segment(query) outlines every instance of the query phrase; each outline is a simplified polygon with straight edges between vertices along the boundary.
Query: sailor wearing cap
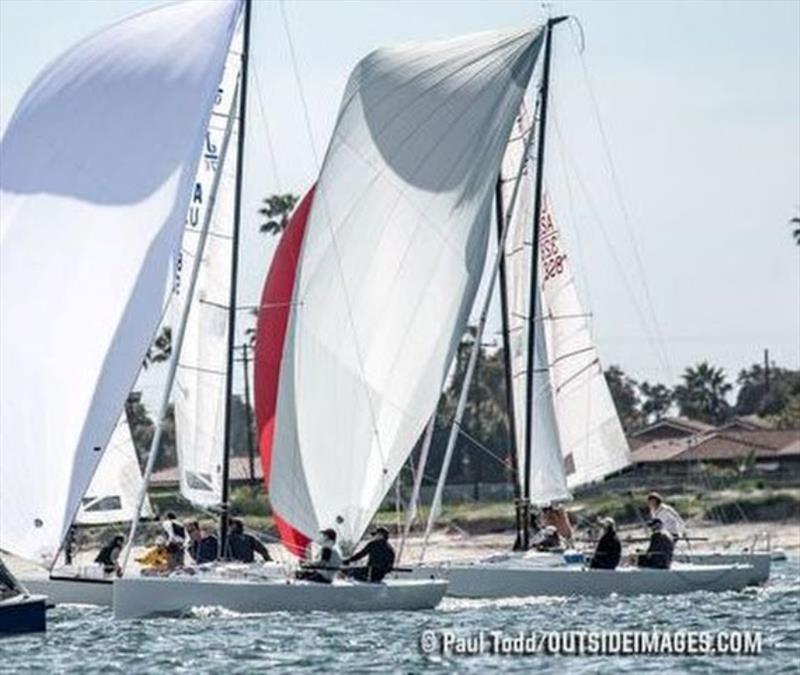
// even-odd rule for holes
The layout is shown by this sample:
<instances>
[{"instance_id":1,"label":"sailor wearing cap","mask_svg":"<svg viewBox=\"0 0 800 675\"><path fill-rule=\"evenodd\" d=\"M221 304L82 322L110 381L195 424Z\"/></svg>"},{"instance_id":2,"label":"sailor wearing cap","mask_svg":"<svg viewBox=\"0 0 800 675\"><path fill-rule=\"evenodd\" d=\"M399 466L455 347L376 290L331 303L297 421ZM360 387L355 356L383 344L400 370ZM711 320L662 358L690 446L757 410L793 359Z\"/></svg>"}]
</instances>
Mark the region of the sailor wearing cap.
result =
<instances>
[{"instance_id":1,"label":"sailor wearing cap","mask_svg":"<svg viewBox=\"0 0 800 675\"><path fill-rule=\"evenodd\" d=\"M654 518L647 523L651 530L651 536L649 546L646 552L638 556L637 563L639 567L655 568L662 569L669 569L672 560L674 545L672 538L664 531L663 524L660 519Z\"/></svg>"},{"instance_id":2,"label":"sailor wearing cap","mask_svg":"<svg viewBox=\"0 0 800 675\"><path fill-rule=\"evenodd\" d=\"M393 569L395 558L395 553L389 542L389 532L387 528L380 526L373 530L371 540L358 552L343 561L348 564L368 556L366 567L359 567L346 571L347 575L357 580L378 583Z\"/></svg>"},{"instance_id":3,"label":"sailor wearing cap","mask_svg":"<svg viewBox=\"0 0 800 675\"><path fill-rule=\"evenodd\" d=\"M590 568L597 569L605 569L614 570L619 564L621 557L622 547L616 532L615 523L612 518L609 517L600 519L600 524L603 528L603 534L598 542L590 563Z\"/></svg>"},{"instance_id":4,"label":"sailor wearing cap","mask_svg":"<svg viewBox=\"0 0 800 675\"><path fill-rule=\"evenodd\" d=\"M320 548L319 554L313 562L306 564L296 574L296 578L321 583L332 583L342 564L341 554L336 543L337 535L334 529L329 528L321 531L319 544Z\"/></svg>"}]
</instances>

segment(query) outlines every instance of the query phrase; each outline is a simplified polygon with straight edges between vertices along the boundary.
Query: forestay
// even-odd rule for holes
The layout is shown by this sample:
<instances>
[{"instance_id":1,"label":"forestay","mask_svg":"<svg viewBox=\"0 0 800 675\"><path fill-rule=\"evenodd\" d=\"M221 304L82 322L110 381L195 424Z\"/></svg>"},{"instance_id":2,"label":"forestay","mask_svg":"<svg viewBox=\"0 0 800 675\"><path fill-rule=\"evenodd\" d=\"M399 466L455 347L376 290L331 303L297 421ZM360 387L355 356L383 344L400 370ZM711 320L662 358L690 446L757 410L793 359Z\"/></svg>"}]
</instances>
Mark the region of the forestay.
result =
<instances>
[{"instance_id":1,"label":"forestay","mask_svg":"<svg viewBox=\"0 0 800 675\"><path fill-rule=\"evenodd\" d=\"M350 78L312 201L297 224L302 233L297 262L276 259L273 264L293 268L281 362L273 368L257 363L257 396L274 386L274 407L260 406L261 447L272 505L283 523L282 536L289 545L313 538L321 527L337 527L346 549L360 538L426 424L440 394L448 367L463 333L484 265L495 183L507 140L541 44L541 30L485 33L451 40L376 50L359 63ZM260 322L259 341L268 339L269 325Z\"/></svg>"},{"instance_id":2,"label":"forestay","mask_svg":"<svg viewBox=\"0 0 800 675\"><path fill-rule=\"evenodd\" d=\"M0 547L39 562L52 561L76 513L158 324L171 257L178 247L209 117L240 8L239 1L179 3L142 13L97 33L62 55L38 77L21 101L3 137L0 185L0 325L2 329L0 395Z\"/></svg>"},{"instance_id":3,"label":"forestay","mask_svg":"<svg viewBox=\"0 0 800 675\"><path fill-rule=\"evenodd\" d=\"M533 373L533 399L526 401L526 380L528 371L529 305L531 280L532 248L531 237L534 219L533 192L533 160L528 156L526 168L520 178L522 182L511 217L509 234L506 243L506 290L508 301L508 341L511 357L512 395L514 411L518 472L521 492L524 487L526 473L530 472L530 501L535 504L544 504L569 498L563 462L542 321L534 322L535 338ZM501 173L503 204L507 206L510 202L525 145L525 138L533 121L524 104L520 108L504 157ZM533 415L531 466L526 466L526 423L529 415ZM537 301L537 312L542 308L541 295Z\"/></svg>"},{"instance_id":4,"label":"forestay","mask_svg":"<svg viewBox=\"0 0 800 675\"><path fill-rule=\"evenodd\" d=\"M75 523L81 525L94 525L124 522L130 521L134 516L136 505L136 499L142 484L142 474L126 413L123 411L82 501ZM149 502L146 498L141 515L146 518L152 517L153 513Z\"/></svg>"},{"instance_id":5,"label":"forestay","mask_svg":"<svg viewBox=\"0 0 800 675\"><path fill-rule=\"evenodd\" d=\"M630 450L609 390L591 333L589 319L580 301L575 281L564 244L546 199L540 226L540 283L542 288L544 321L552 386L554 390L560 438L567 484L571 488L600 479L625 467L630 464Z\"/></svg>"},{"instance_id":6,"label":"forestay","mask_svg":"<svg viewBox=\"0 0 800 675\"><path fill-rule=\"evenodd\" d=\"M182 268L190 268L194 261L216 171L222 170L194 293L191 301L175 383L174 403L180 491L189 501L205 506L221 503L226 393L228 311L232 258L232 238L236 180L238 121L233 121L226 156L221 166L219 155L232 106L241 67L242 33L240 24L232 43L206 135L202 158L196 178L186 222L181 252ZM187 298L178 278L170 311L172 325L176 325Z\"/></svg>"}]
</instances>

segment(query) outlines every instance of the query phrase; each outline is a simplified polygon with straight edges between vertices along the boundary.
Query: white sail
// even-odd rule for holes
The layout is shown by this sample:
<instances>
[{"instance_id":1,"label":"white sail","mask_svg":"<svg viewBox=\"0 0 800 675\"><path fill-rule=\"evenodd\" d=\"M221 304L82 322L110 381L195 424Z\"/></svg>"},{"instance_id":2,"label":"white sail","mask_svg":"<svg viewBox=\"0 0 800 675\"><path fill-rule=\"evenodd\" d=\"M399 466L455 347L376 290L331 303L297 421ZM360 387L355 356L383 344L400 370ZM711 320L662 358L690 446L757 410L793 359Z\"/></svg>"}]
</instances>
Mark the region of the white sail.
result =
<instances>
[{"instance_id":1,"label":"white sail","mask_svg":"<svg viewBox=\"0 0 800 675\"><path fill-rule=\"evenodd\" d=\"M522 492L528 473L531 503L544 504L569 498L556 417L542 321L534 323L536 333L533 368L533 401L527 402L526 382L528 370L529 305L531 280L533 211L533 158L529 157L510 222L510 229L506 245L506 290L508 302L508 340L511 358L512 395L515 423L515 439L520 487ZM533 121L524 104L520 108L504 158L501 172L503 203L506 208L510 202L525 143L525 138ZM526 464L526 425L529 415L533 415L532 444L530 468ZM541 314L541 294L537 302L537 314Z\"/></svg>"},{"instance_id":2,"label":"white sail","mask_svg":"<svg viewBox=\"0 0 800 675\"><path fill-rule=\"evenodd\" d=\"M439 397L448 368L464 330L483 269L492 210L494 186L508 137L540 47L541 30L486 33L445 41L377 50L357 66L349 81L313 199L297 210L306 214L277 383L274 411L259 403L262 454L272 505L286 529L312 539L321 527L336 527L345 547L358 541L424 428ZM258 340L269 340L271 326L263 308ZM262 378L257 375L257 396L268 397Z\"/></svg>"},{"instance_id":3,"label":"white sail","mask_svg":"<svg viewBox=\"0 0 800 675\"><path fill-rule=\"evenodd\" d=\"M188 316L175 384L174 405L180 491L191 502L207 507L221 502L228 336L228 312L232 259L232 243L236 177L238 122L233 120L226 158L220 167L219 156L240 71L243 33L240 27L233 39L207 133L201 162L196 178L182 243L182 268L189 268L193 263L210 197L215 171L222 171L214 203L208 235ZM187 299L178 281L172 301L173 326Z\"/></svg>"},{"instance_id":4,"label":"white sail","mask_svg":"<svg viewBox=\"0 0 800 675\"><path fill-rule=\"evenodd\" d=\"M52 562L73 520L157 327L171 258L177 251L209 117L240 8L238 0L173 4L140 14L97 33L63 54L36 79L21 101L2 139L2 172L0 176L0 373L0 547L37 562Z\"/></svg>"},{"instance_id":5,"label":"white sail","mask_svg":"<svg viewBox=\"0 0 800 675\"><path fill-rule=\"evenodd\" d=\"M588 316L581 303L563 240L546 201L540 224L540 282L544 300L543 307L552 385L554 390L564 466L568 486L572 488L598 480L627 466L630 462L630 449L608 388L597 351L592 339Z\"/></svg>"},{"instance_id":6,"label":"white sail","mask_svg":"<svg viewBox=\"0 0 800 675\"><path fill-rule=\"evenodd\" d=\"M126 413L123 412L106 447L96 471L84 496L75 523L81 525L98 525L130 521L134 517L137 496L142 484L142 475ZM153 513L149 500L145 500L142 517L152 517Z\"/></svg>"}]
</instances>

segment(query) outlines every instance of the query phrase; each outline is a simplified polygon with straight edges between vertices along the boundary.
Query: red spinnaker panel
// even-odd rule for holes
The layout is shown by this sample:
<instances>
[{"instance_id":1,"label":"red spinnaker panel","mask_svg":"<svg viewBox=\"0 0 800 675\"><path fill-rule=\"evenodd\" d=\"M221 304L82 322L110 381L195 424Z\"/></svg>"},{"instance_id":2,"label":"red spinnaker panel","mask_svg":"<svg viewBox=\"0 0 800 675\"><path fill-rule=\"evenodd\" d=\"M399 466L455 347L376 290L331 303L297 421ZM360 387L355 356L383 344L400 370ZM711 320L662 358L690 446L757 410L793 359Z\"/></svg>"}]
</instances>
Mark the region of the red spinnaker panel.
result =
<instances>
[{"instance_id":1,"label":"red spinnaker panel","mask_svg":"<svg viewBox=\"0 0 800 675\"><path fill-rule=\"evenodd\" d=\"M295 211L278 245L263 289L257 325L254 371L255 408L265 489L269 492L269 488L280 374L285 339L290 314L298 262L300 257L307 219L312 205L314 190L313 185ZM283 544L289 551L298 556L303 554L309 542L309 538L296 530L275 512L275 519Z\"/></svg>"}]
</instances>

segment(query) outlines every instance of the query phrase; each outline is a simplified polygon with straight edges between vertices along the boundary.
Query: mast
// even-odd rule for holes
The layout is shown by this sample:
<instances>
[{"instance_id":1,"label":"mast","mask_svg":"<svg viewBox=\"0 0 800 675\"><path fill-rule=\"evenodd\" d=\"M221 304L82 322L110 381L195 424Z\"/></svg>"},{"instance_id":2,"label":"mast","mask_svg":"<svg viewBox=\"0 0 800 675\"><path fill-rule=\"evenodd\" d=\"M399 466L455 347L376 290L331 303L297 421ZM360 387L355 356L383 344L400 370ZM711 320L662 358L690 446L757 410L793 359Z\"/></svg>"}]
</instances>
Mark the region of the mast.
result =
<instances>
[{"instance_id":1,"label":"mast","mask_svg":"<svg viewBox=\"0 0 800 675\"><path fill-rule=\"evenodd\" d=\"M540 114L538 122L538 147L536 157L536 171L535 180L531 275L528 320L528 339L525 400L528 411L525 428L525 471L522 498L522 508L526 526L522 530L523 539L522 543L524 550L529 547L527 522L529 514L533 421L533 366L535 350L535 325L537 308L536 304L538 284L539 235L543 201L543 174L545 151L552 40L552 29L569 17L559 16L548 20L546 27L542 81L540 92Z\"/></svg>"},{"instance_id":2,"label":"mast","mask_svg":"<svg viewBox=\"0 0 800 675\"><path fill-rule=\"evenodd\" d=\"M516 422L513 399L513 382L510 347L508 319L508 304L506 278L505 253L499 267L501 311L505 382L506 386L506 405L509 424L509 454L510 458L515 509L515 517L516 537L514 549L518 549L522 546L523 536L523 526L527 531L527 523L525 517L519 478L519 471L516 442ZM495 194L496 222L497 228L498 246L503 234L503 213L502 178L499 177L496 185Z\"/></svg>"},{"instance_id":3,"label":"mast","mask_svg":"<svg viewBox=\"0 0 800 675\"><path fill-rule=\"evenodd\" d=\"M244 11L242 65L239 86L239 123L237 145L237 157L234 214L232 237L232 256L230 294L228 308L228 340L226 378L224 432L224 444L221 482L221 495L219 556L224 559L227 554L227 541L229 498L229 468L231 452L231 420L234 351L235 346L236 312L239 240L241 215L244 157L244 145L246 125L247 92L252 0L245 0Z\"/></svg>"}]
</instances>

